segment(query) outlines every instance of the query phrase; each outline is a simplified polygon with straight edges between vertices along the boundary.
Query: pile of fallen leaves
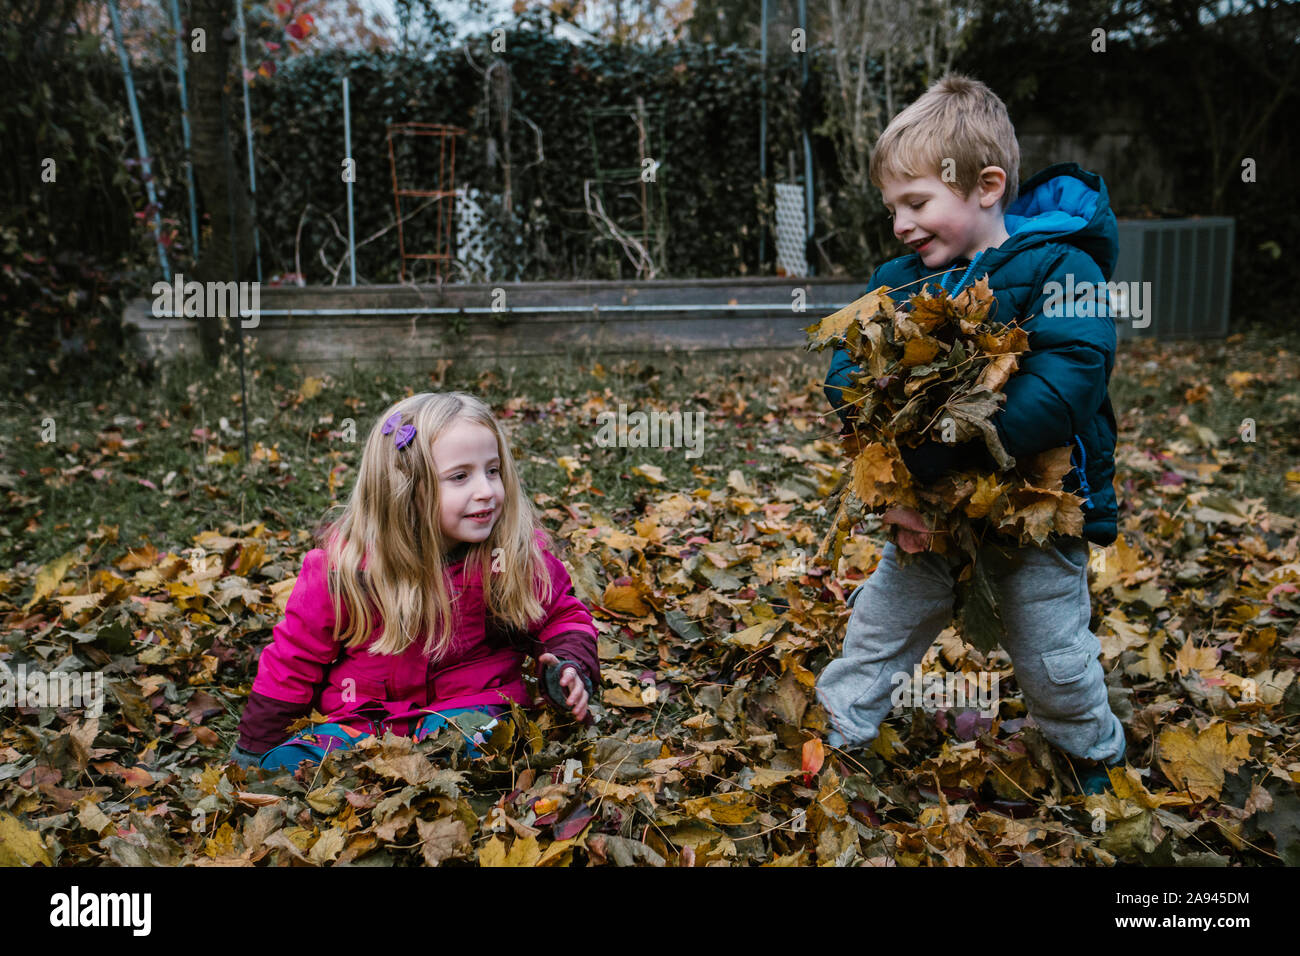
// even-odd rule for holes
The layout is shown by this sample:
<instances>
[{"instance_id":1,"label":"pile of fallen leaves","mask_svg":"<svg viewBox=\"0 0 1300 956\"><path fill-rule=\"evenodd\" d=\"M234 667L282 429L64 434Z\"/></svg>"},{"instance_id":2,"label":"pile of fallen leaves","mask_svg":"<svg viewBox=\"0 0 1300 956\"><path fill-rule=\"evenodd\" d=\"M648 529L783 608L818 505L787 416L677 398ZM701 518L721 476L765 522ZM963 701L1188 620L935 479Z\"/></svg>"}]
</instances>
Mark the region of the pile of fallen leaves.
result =
<instances>
[{"instance_id":1,"label":"pile of fallen leaves","mask_svg":"<svg viewBox=\"0 0 1300 956\"><path fill-rule=\"evenodd\" d=\"M853 386L842 390L850 431L844 444L852 461L844 488L839 490L836 524L823 546L833 562L851 528L865 516L914 509L932 532L929 549L939 553L960 552L957 602L966 634L984 651L992 647L1001 632L989 578L996 551L981 546L998 538L1009 544L1044 544L1052 533L1074 537L1083 533L1082 499L1062 490L1062 478L1071 470L1069 446L1049 450L1019 464L1006 452L991 420L1006 398L1002 390L1029 346L1028 334L1016 325L991 322L988 315L995 299L984 279L952 298L942 288L935 294L927 287L904 302L895 302L887 287L878 288L807 328L813 350L841 343L858 367ZM957 444L980 439L998 470L987 474L973 467L952 471L928 486L915 481L900 451L930 441Z\"/></svg>"},{"instance_id":2,"label":"pile of fallen leaves","mask_svg":"<svg viewBox=\"0 0 1300 956\"><path fill-rule=\"evenodd\" d=\"M518 711L490 737L485 757L467 760L455 730L416 743L389 735L289 773L260 775L224 762L261 653L282 613L310 540L269 513L164 546L121 540L103 525L63 558L0 571L0 662L10 669L102 673L104 709L5 706L0 712L0 865L722 865L1051 865L1300 863L1300 522L1238 489L1267 441L1289 461L1300 493L1300 444L1284 445L1294 428L1251 448L1204 425L1210 389L1256 392L1274 408L1300 412L1295 358L1263 351L1248 368L1162 347L1145 366L1128 351L1119 368L1174 396L1146 411L1120 405L1120 539L1094 554L1090 584L1112 703L1131 741L1125 765L1112 773L1113 792L1085 798L1072 794L1072 769L1030 723L1007 655L976 650L948 627L920 664L928 679L990 673L1000 680L998 711L920 708L891 715L867 755L832 752L812 686L844 634L846 593L875 569L884 541L874 534L852 536L833 565L812 559L827 525L826 496L846 474L840 447L820 434L820 383L776 378L724 382L686 398L739 455L725 464L713 449L681 480L665 481L656 452L598 448L590 436L557 449L555 421L616 409L626 394L602 387L547 400L510 400L513 433L524 462L565 475L564 489L534 497L598 626L602 676L588 730L549 710ZM609 508L602 496L616 478L640 487L632 507ZM291 460L299 473L337 465L325 456ZM115 479L145 470L137 457L129 470L104 461ZM50 480L93 481L84 471ZM669 398L645 400L667 412Z\"/></svg>"}]
</instances>

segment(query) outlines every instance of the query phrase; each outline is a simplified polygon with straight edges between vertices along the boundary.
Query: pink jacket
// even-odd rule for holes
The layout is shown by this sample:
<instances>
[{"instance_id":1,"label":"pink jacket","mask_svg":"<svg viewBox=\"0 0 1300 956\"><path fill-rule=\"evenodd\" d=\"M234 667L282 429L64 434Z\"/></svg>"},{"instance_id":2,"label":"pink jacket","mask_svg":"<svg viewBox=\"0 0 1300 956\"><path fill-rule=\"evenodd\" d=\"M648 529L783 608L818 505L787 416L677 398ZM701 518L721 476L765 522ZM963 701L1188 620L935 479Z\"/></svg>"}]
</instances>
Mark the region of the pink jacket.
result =
<instances>
[{"instance_id":1,"label":"pink jacket","mask_svg":"<svg viewBox=\"0 0 1300 956\"><path fill-rule=\"evenodd\" d=\"M450 589L457 607L450 653L435 664L423 653L423 633L403 654L378 656L367 651L379 634L378 624L364 644L350 649L332 640L334 617L326 579L326 551L318 548L308 552L287 603L284 619L273 629L273 639L261 654L258 671L240 726L240 747L255 753L263 753L287 739L286 725L314 709L340 723L363 723L370 719L404 721L426 710L516 702L529 707L532 703L521 671L524 654L554 653L559 659L573 662L595 688L600 683L595 628L589 610L574 595L565 565L549 551L544 533L537 534L554 591L544 617L527 635L509 633L488 621L478 569L467 570L463 558L448 567Z\"/></svg>"}]
</instances>

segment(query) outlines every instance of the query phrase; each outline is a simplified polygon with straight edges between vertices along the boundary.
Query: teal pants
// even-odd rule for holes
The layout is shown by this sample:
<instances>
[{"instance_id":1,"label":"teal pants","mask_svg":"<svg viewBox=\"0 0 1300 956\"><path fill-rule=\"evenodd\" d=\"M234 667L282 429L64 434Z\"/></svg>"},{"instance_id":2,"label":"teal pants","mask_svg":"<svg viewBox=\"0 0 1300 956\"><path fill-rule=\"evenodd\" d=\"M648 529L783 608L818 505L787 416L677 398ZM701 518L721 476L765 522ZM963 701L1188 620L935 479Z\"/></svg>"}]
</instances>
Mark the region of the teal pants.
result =
<instances>
[{"instance_id":1,"label":"teal pants","mask_svg":"<svg viewBox=\"0 0 1300 956\"><path fill-rule=\"evenodd\" d=\"M330 723L315 725L296 734L283 744L272 749L262 756L259 766L263 769L296 769L299 763L308 760L319 763L325 755L335 750L351 748L367 736L380 736L386 729L381 721L370 720L361 727ZM470 708L455 708L428 715L419 722L413 736L417 742L450 724L459 728L458 718L464 715L474 715L475 719L466 723L477 728L482 724L481 718L496 718L509 710L501 705L482 705ZM471 732L462 731L465 738L467 754L472 758L483 755L476 745L484 743L496 721L493 719L488 726Z\"/></svg>"}]
</instances>

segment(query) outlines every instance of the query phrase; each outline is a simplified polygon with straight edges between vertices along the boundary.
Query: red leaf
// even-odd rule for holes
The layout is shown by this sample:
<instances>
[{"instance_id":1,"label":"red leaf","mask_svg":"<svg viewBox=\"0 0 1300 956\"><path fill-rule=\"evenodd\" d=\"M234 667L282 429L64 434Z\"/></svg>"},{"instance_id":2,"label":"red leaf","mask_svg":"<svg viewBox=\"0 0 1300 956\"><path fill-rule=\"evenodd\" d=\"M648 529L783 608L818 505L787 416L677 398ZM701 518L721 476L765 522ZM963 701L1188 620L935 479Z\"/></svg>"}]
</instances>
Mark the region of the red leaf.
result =
<instances>
[{"instance_id":1,"label":"red leaf","mask_svg":"<svg viewBox=\"0 0 1300 956\"><path fill-rule=\"evenodd\" d=\"M139 767L123 768L121 775L126 785L133 788L147 788L153 786L155 782L153 776L146 769Z\"/></svg>"},{"instance_id":2,"label":"red leaf","mask_svg":"<svg viewBox=\"0 0 1300 956\"><path fill-rule=\"evenodd\" d=\"M825 757L825 750L821 739L815 737L805 741L802 750L802 769L804 773L804 786L811 786L811 780L820 770L823 765Z\"/></svg>"},{"instance_id":3,"label":"red leaf","mask_svg":"<svg viewBox=\"0 0 1300 956\"><path fill-rule=\"evenodd\" d=\"M593 812L584 802L580 802L571 813L562 821L553 826L553 833L556 840L566 840L576 836L594 816Z\"/></svg>"}]
</instances>

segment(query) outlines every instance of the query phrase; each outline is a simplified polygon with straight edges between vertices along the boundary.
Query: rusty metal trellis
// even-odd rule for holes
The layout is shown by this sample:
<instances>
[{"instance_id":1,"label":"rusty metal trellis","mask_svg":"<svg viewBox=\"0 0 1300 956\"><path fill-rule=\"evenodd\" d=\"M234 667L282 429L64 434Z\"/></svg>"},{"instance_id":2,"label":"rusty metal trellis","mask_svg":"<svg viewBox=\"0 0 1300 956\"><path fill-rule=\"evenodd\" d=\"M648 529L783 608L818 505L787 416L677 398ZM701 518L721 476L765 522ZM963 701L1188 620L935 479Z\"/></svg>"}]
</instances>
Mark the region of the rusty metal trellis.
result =
<instances>
[{"instance_id":1,"label":"rusty metal trellis","mask_svg":"<svg viewBox=\"0 0 1300 956\"><path fill-rule=\"evenodd\" d=\"M455 164L455 137L467 133L463 128L442 124L407 122L387 125L387 139L396 208L401 274L401 281L405 282L405 264L408 259L434 260L438 278L442 280L444 264L452 261L452 219L455 202L454 168ZM393 141L394 134L436 138L438 151L438 180L436 189L399 189ZM433 198L435 207L434 251L430 253L407 253L404 237L402 198Z\"/></svg>"}]
</instances>

